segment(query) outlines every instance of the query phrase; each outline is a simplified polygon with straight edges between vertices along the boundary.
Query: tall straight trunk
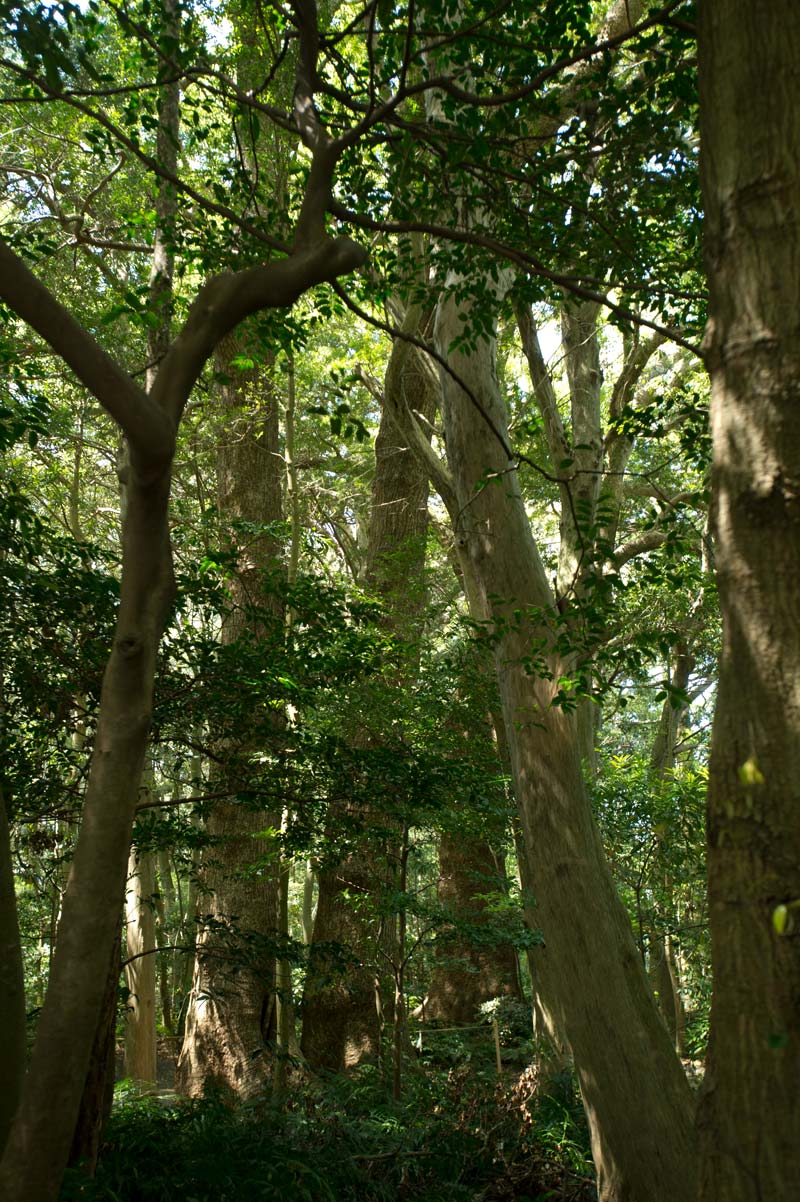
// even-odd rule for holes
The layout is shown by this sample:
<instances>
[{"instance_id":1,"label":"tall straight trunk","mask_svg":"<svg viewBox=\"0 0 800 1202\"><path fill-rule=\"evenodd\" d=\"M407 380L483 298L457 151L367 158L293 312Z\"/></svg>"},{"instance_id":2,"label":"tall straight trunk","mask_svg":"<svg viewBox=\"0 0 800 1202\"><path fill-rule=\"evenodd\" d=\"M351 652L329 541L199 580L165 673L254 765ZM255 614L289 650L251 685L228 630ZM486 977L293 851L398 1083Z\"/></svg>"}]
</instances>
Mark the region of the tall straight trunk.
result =
<instances>
[{"instance_id":1,"label":"tall straight trunk","mask_svg":"<svg viewBox=\"0 0 800 1202\"><path fill-rule=\"evenodd\" d=\"M663 778L674 769L679 730L686 715L686 705L676 704L674 696L668 696L663 703L658 725L650 756L650 766L658 777ZM687 694L691 673L695 665L695 659L686 642L682 640L676 645L669 671L669 683L671 688Z\"/></svg>"},{"instance_id":2,"label":"tall straight trunk","mask_svg":"<svg viewBox=\"0 0 800 1202\"><path fill-rule=\"evenodd\" d=\"M2 791L0 788L0 1030L3 1034L0 1044L0 1078L3 1084L0 1090L0 1156L19 1103L26 1064L26 1016L23 959L18 922L9 823Z\"/></svg>"},{"instance_id":3,"label":"tall straight trunk","mask_svg":"<svg viewBox=\"0 0 800 1202\"><path fill-rule=\"evenodd\" d=\"M555 603L530 529L516 474L507 452L507 418L496 380L494 340L483 339L474 351L450 349L469 316L469 302L458 303L445 292L437 310L436 345L460 380L466 380L483 413L448 372L442 372L443 406L447 452L459 504L457 538L469 558L483 603L495 616L495 658L529 878L536 897L536 919L546 946L536 957L544 996L553 1008L554 1027L566 1037L574 1055L589 1122L601 1198L622 1202L669 1202L693 1195L695 1160L691 1093L652 997L625 911L614 888L583 783L576 715L553 705L559 678L571 668L554 657L548 623Z\"/></svg>"},{"instance_id":4,"label":"tall straight trunk","mask_svg":"<svg viewBox=\"0 0 800 1202\"><path fill-rule=\"evenodd\" d=\"M292 995L291 961L281 956L276 962L276 1060L273 1078L273 1100L279 1104L285 1095L289 1055L294 1025L294 1011ZM276 927L278 936L283 940L288 939L290 933L289 912L289 890L291 871L291 864L288 858L282 855L280 863L277 892L277 916ZM289 811L285 808L281 823L281 832L285 837L289 826Z\"/></svg>"},{"instance_id":5,"label":"tall straight trunk","mask_svg":"<svg viewBox=\"0 0 800 1202\"><path fill-rule=\"evenodd\" d=\"M314 953L303 1006L302 1050L312 1067L340 1071L367 1056L378 1056L382 1023L381 1006L376 1004L376 962L394 956L394 939L386 921L369 918L368 907L355 909L343 894L378 897L381 881L389 888L395 848L369 846L369 814L362 814L367 828L363 844L340 865L320 872L317 910L313 933L313 943L340 943L356 957L348 979L329 982L330 968L323 952L314 970ZM428 476L393 419L390 403L384 405L375 449L376 464L372 490L367 558L367 580L385 600L387 628L409 644L403 671L407 676L416 672L418 624L425 605L425 544L427 533ZM432 418L434 402L418 351L409 355L407 344L395 344L386 373L385 392L402 391L416 410Z\"/></svg>"},{"instance_id":6,"label":"tall straight trunk","mask_svg":"<svg viewBox=\"0 0 800 1202\"><path fill-rule=\"evenodd\" d=\"M138 1087L151 1088L156 1081L156 944L153 896L155 892L155 864L153 852L132 850L129 860L129 875L126 893L126 956L125 975L128 991L125 1038L125 1072Z\"/></svg>"},{"instance_id":7,"label":"tall straight trunk","mask_svg":"<svg viewBox=\"0 0 800 1202\"><path fill-rule=\"evenodd\" d=\"M800 1179L800 1002L800 207L800 107L797 102L800 26L796 4L785 0L763 8L729 0L703 1L699 7L701 177L706 209L706 260L710 293L709 321L704 346L711 380L712 516L723 635L708 796L708 889L714 979L709 1057L698 1122L703 1153L700 1198L712 1202L748 1202L795 1197Z\"/></svg>"},{"instance_id":8,"label":"tall straight trunk","mask_svg":"<svg viewBox=\"0 0 800 1202\"><path fill-rule=\"evenodd\" d=\"M407 912L402 908L397 916L395 926L395 944L393 960L394 992L393 1002L392 1063L392 1097L397 1102L401 1101L402 1091L403 1060L408 1042L407 1011L405 993L405 978L407 963ZM399 893L405 894L408 886L409 826L404 822L400 840L397 885Z\"/></svg>"},{"instance_id":9,"label":"tall straight trunk","mask_svg":"<svg viewBox=\"0 0 800 1202\"><path fill-rule=\"evenodd\" d=\"M201 931L178 1074L180 1088L191 1095L200 1094L210 1080L244 1096L263 1084L271 1068L265 1047L274 1011L275 957L261 948L277 929L279 863L272 840L263 838L261 831L280 828L280 815L250 808L236 800L216 802L206 828L214 840L204 866ZM283 629L280 601L265 590L265 573L277 570L279 549L271 526L282 518L283 461L279 448L279 408L272 361L244 372L236 368L236 357L255 353L242 336L227 338L221 346L216 363L226 378L221 397L228 422L217 456L219 510L237 558L237 570L229 585L231 609L223 625L222 640L226 643L276 635ZM265 750L250 737L238 743L231 741L220 747L219 784L225 783L233 795L248 785L251 755ZM237 964L234 947L248 948L247 962ZM258 859L265 864L254 877L245 870Z\"/></svg>"},{"instance_id":10,"label":"tall straight trunk","mask_svg":"<svg viewBox=\"0 0 800 1202\"><path fill-rule=\"evenodd\" d=\"M648 973L661 1012L679 1055L685 1055L685 1011L680 983L680 976L671 935L654 928L649 935ZM686 716L686 706L674 704L674 696L668 696L664 702L650 756L650 765L655 775L662 780L674 769L679 730ZM685 641L681 640L676 646L670 667L669 680L671 687L686 695L695 661ZM664 886L672 910L672 888L668 872L664 871Z\"/></svg>"},{"instance_id":11,"label":"tall straight trunk","mask_svg":"<svg viewBox=\"0 0 800 1202\"><path fill-rule=\"evenodd\" d=\"M157 862L157 880L154 902L156 914L156 939L159 952L157 970L162 1019L165 1032L171 1036L175 1035L173 1012L175 981L175 957L165 954L171 950L170 936L176 909L170 855L166 847L158 851Z\"/></svg>"}]
</instances>

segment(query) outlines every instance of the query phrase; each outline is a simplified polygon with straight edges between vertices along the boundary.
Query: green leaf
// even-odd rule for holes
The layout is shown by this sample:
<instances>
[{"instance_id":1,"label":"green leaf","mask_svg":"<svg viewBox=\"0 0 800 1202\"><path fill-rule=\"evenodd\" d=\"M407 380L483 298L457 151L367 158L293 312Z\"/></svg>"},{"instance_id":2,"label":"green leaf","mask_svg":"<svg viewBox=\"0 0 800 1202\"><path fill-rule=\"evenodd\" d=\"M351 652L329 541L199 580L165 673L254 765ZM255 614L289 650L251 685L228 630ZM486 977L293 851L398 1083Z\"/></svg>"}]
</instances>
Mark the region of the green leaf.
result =
<instances>
[{"instance_id":1,"label":"green leaf","mask_svg":"<svg viewBox=\"0 0 800 1202\"><path fill-rule=\"evenodd\" d=\"M780 936L787 935L790 922L790 917L789 908L784 904L776 906L773 911L772 920L774 931Z\"/></svg>"},{"instance_id":2,"label":"green leaf","mask_svg":"<svg viewBox=\"0 0 800 1202\"><path fill-rule=\"evenodd\" d=\"M752 756L739 767L739 777L742 784L751 787L757 785L765 784L765 779L758 766L755 756Z\"/></svg>"}]
</instances>

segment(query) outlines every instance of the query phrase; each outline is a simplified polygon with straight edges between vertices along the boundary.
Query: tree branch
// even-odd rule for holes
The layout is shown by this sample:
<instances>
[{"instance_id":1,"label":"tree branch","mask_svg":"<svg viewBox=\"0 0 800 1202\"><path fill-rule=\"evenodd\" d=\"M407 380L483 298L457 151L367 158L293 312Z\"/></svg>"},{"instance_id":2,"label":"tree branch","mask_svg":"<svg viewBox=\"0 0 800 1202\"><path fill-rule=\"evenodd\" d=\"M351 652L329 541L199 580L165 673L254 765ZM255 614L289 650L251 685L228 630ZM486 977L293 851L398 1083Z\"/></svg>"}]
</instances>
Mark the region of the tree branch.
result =
<instances>
[{"instance_id":1,"label":"tree branch","mask_svg":"<svg viewBox=\"0 0 800 1202\"><path fill-rule=\"evenodd\" d=\"M143 467L163 466L172 456L175 443L175 427L168 417L33 274L18 255L4 242L0 241L0 298L16 314L30 325L69 366L120 427L130 443L134 466L139 470Z\"/></svg>"},{"instance_id":2,"label":"tree branch","mask_svg":"<svg viewBox=\"0 0 800 1202\"><path fill-rule=\"evenodd\" d=\"M523 350L528 364L532 388L541 414L552 463L555 469L561 460L571 456L571 447L563 424L551 378L543 357L536 327L529 304L517 303L514 307Z\"/></svg>"},{"instance_id":3,"label":"tree branch","mask_svg":"<svg viewBox=\"0 0 800 1202\"><path fill-rule=\"evenodd\" d=\"M618 568L644 552L655 549L664 544L668 537L665 531L650 530L620 547L613 555L613 563Z\"/></svg>"},{"instance_id":4,"label":"tree branch","mask_svg":"<svg viewBox=\"0 0 800 1202\"><path fill-rule=\"evenodd\" d=\"M308 289L323 282L334 283L338 277L354 271L366 261L368 251L344 235L338 239L323 238L291 254L283 260L214 277L202 288L192 305L183 327L164 358L152 390L152 397L170 416L177 425L193 385L220 340L248 316L263 309L289 307Z\"/></svg>"}]
</instances>

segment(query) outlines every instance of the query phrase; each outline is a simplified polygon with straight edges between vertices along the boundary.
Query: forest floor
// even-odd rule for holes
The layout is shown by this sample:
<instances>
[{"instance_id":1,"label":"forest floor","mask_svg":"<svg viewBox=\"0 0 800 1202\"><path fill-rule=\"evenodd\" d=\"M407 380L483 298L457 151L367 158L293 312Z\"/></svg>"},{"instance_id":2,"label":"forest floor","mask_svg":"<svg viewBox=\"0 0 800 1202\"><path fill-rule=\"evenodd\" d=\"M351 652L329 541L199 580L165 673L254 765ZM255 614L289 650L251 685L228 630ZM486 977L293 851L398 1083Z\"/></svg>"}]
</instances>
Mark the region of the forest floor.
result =
<instances>
[{"instance_id":1,"label":"forest floor","mask_svg":"<svg viewBox=\"0 0 800 1202\"><path fill-rule=\"evenodd\" d=\"M95 1178L90 1180L77 1168L68 1173L61 1202L282 1202L545 1202L592 1202L596 1195L583 1112L572 1075L564 1073L541 1085L534 1070L508 1064L499 1080L492 1064L471 1061L468 1048L457 1062L424 1060L409 1068L402 1101L393 1101L374 1067L364 1066L348 1076L309 1080L306 1074L295 1073L283 1108L262 1097L236 1104L214 1092L196 1101L181 1100L168 1089L174 1055L166 1043L160 1049L160 1090L148 1098L137 1095L126 1082L120 1083Z\"/></svg>"}]
</instances>

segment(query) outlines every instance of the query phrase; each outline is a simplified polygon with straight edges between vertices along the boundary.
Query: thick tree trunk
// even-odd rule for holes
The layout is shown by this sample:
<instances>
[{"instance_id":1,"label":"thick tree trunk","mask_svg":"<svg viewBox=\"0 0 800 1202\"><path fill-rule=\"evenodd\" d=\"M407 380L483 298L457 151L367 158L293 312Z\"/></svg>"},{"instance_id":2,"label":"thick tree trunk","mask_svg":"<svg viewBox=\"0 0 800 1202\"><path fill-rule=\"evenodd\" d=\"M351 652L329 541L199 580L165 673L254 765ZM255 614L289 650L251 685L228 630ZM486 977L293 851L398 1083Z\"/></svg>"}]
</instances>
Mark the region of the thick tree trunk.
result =
<instances>
[{"instance_id":1,"label":"thick tree trunk","mask_svg":"<svg viewBox=\"0 0 800 1202\"><path fill-rule=\"evenodd\" d=\"M442 374L447 452L460 504L456 536L472 564L474 576L496 620L496 665L530 880L536 896L536 921L545 938L545 953L537 956L544 997L555 1008L554 1027L565 1035L573 1052L589 1120L601 1198L620 1202L670 1202L693 1194L695 1165L690 1091L650 992L626 914L615 891L588 802L582 775L575 715L552 704L560 676L570 668L553 657L548 622L555 604L530 530L516 475L507 452L506 418L495 376L493 343L483 341L475 352L449 352L449 362L461 381L468 381L472 399L448 373ZM469 314L446 295L437 312L436 339L440 352L447 355Z\"/></svg>"},{"instance_id":2,"label":"thick tree trunk","mask_svg":"<svg viewBox=\"0 0 800 1202\"><path fill-rule=\"evenodd\" d=\"M207 898L200 903L204 915L178 1073L179 1088L191 1095L200 1094L211 1080L244 1097L264 1083L270 1069L265 1043L274 1009L275 957L263 949L263 941L277 934L279 863L274 843L259 836L261 831L280 828L280 815L249 808L237 801L218 801L208 821L208 832L214 839L202 877ZM279 408L272 363L243 373L235 364L236 355L258 356L258 349L245 343L243 335L224 340L218 356L218 367L228 377L221 396L229 422L218 453L219 510L237 555L237 573L230 583L231 611L222 627L223 642L267 636L265 621L277 620L271 637L282 633L282 605L265 590L265 573L277 569L279 548L271 526L282 518L283 459L279 449ZM233 794L248 783L250 754L265 750L250 740L221 748L220 784L225 781ZM243 870L260 858L265 864L255 876ZM235 947L249 951L245 963L237 964Z\"/></svg>"},{"instance_id":3,"label":"thick tree trunk","mask_svg":"<svg viewBox=\"0 0 800 1202\"><path fill-rule=\"evenodd\" d=\"M477 1021L480 1004L500 996L522 998L517 957L514 947L507 942L490 945L459 939L442 945L425 1002L425 1017L455 1024L467 1024ZM496 858L486 840L447 832L440 838L438 899L458 920L470 922L477 928L486 920L487 903L482 895L504 889Z\"/></svg>"},{"instance_id":4,"label":"thick tree trunk","mask_svg":"<svg viewBox=\"0 0 800 1202\"><path fill-rule=\"evenodd\" d=\"M376 967L362 962L367 958L381 960L375 943L383 943L390 958L393 952L393 940L386 924L369 918L367 908L357 909L343 899L342 891L377 897L382 879L388 887L392 856L389 849L370 849L368 830L362 847L337 868L321 871L313 943L341 943L358 961L345 980L325 983L331 964L324 951L312 954L312 968L303 1005L302 1051L312 1067L340 1071L359 1062L363 1057L379 1055L382 1020L376 1000ZM401 640L410 640L407 661L408 673L416 671L418 624L425 602L424 566L427 529L428 476L393 420L390 405L385 404L376 443L376 465L372 491L367 562L367 580L386 600L386 623ZM434 401L418 353L407 354L408 346L395 344L386 373L386 392L399 389L417 411L432 417Z\"/></svg>"},{"instance_id":5,"label":"thick tree trunk","mask_svg":"<svg viewBox=\"0 0 800 1202\"><path fill-rule=\"evenodd\" d=\"M262 940L276 930L276 882L273 874L251 878L238 872L275 849L256 835L270 819L237 806L216 804L212 831L219 844L212 850L218 863L203 870L203 884L209 895L200 899L201 921L192 988L186 1017L184 1038L176 1078L179 1090L196 1097L212 1082L244 1098L263 1086L269 1074L265 1035L270 1021L270 1002L274 986L274 958L263 950Z\"/></svg>"},{"instance_id":6,"label":"thick tree trunk","mask_svg":"<svg viewBox=\"0 0 800 1202\"><path fill-rule=\"evenodd\" d=\"M383 943L385 932L377 921L370 922L365 913L356 909L342 896L345 892L355 900L361 895L371 897L376 891L377 857L364 852L350 858L335 870L328 869L319 875L319 894L310 954L310 965L303 1003L302 1053L312 1068L340 1072L359 1063L364 1058L376 1058L380 1050L382 1020L376 1001L376 969L371 962L376 958L376 945ZM353 960L341 971L339 964L340 952L331 952L334 944Z\"/></svg>"},{"instance_id":7,"label":"thick tree trunk","mask_svg":"<svg viewBox=\"0 0 800 1202\"><path fill-rule=\"evenodd\" d=\"M796 5L788 0L764 8L730 0L703 0L699 23L702 165L710 307L705 346L711 384L713 526L723 634L708 797L708 885L714 980L708 1065L700 1111L702 1170L700 1197L706 1202L751 1202L794 1198L800 1179L800 869L800 208L800 107L797 102L800 23Z\"/></svg>"},{"instance_id":8,"label":"thick tree trunk","mask_svg":"<svg viewBox=\"0 0 800 1202\"><path fill-rule=\"evenodd\" d=\"M105 1128L112 1110L115 1072L116 1031L118 987L121 971L121 941L117 932L113 940L105 989L101 1005L100 1018L97 1026L81 1103L72 1142L69 1159L70 1164L82 1164L87 1174L94 1174Z\"/></svg>"}]
</instances>

